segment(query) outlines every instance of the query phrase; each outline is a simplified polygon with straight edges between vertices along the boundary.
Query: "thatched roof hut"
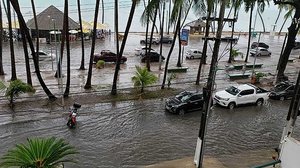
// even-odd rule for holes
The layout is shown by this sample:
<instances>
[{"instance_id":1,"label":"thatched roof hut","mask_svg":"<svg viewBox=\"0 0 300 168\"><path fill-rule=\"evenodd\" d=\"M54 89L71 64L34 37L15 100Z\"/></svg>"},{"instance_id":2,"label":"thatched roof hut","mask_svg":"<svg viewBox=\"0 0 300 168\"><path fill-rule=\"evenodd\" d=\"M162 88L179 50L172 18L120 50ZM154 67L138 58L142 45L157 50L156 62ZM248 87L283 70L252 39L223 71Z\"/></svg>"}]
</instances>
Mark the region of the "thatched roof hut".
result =
<instances>
[{"instance_id":1,"label":"thatched roof hut","mask_svg":"<svg viewBox=\"0 0 300 168\"><path fill-rule=\"evenodd\" d=\"M56 6L51 5L43 11L37 15L37 21L39 33L39 37L42 38L47 38L50 36L49 32L55 29L56 30L62 30L63 28L63 23L64 13L55 7ZM26 23L29 29L30 27L32 34L33 37L36 37L36 28L34 20L34 18L32 18ZM69 17L69 30L74 30L79 29L79 24Z\"/></svg>"},{"instance_id":2,"label":"thatched roof hut","mask_svg":"<svg viewBox=\"0 0 300 168\"><path fill-rule=\"evenodd\" d=\"M206 25L206 21L205 23L202 19L198 19L196 20L186 24L185 26L191 27L190 28L190 34L199 34L204 33Z\"/></svg>"}]
</instances>

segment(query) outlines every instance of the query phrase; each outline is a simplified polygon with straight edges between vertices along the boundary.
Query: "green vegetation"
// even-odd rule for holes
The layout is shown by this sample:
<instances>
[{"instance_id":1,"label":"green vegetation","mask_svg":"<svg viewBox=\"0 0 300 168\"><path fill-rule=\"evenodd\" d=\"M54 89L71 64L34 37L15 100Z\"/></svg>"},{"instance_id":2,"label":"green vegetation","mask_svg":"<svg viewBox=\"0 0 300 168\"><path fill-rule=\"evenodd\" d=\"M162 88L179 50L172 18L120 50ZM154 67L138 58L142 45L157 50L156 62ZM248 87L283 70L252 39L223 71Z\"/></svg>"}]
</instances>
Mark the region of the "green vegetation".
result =
<instances>
[{"instance_id":1,"label":"green vegetation","mask_svg":"<svg viewBox=\"0 0 300 168\"><path fill-rule=\"evenodd\" d=\"M104 68L105 62L106 61L100 60L96 63L96 68L99 69L100 69Z\"/></svg>"},{"instance_id":2,"label":"green vegetation","mask_svg":"<svg viewBox=\"0 0 300 168\"><path fill-rule=\"evenodd\" d=\"M176 74L173 73L169 74L169 75L167 79L168 83L168 88L170 88L171 82L173 79L176 79Z\"/></svg>"},{"instance_id":3,"label":"green vegetation","mask_svg":"<svg viewBox=\"0 0 300 168\"><path fill-rule=\"evenodd\" d=\"M243 58L243 53L238 51L240 50L238 49L233 49L235 48L231 49L232 62L233 61L234 61L236 57L241 56L242 60Z\"/></svg>"},{"instance_id":4,"label":"green vegetation","mask_svg":"<svg viewBox=\"0 0 300 168\"><path fill-rule=\"evenodd\" d=\"M156 82L158 79L154 74L148 71L146 67L144 68L142 68L138 66L136 66L136 69L135 76L132 77L132 80L134 84L134 87L139 87L141 88L141 92L145 91L144 90L144 87L152 84Z\"/></svg>"},{"instance_id":5,"label":"green vegetation","mask_svg":"<svg viewBox=\"0 0 300 168\"><path fill-rule=\"evenodd\" d=\"M20 95L20 94L25 93L31 92L35 92L35 89L31 86L25 83L20 80L16 79L18 80L15 80L11 81L9 86L7 87L6 91L5 96L9 98L10 104L13 105L14 99Z\"/></svg>"},{"instance_id":6,"label":"green vegetation","mask_svg":"<svg viewBox=\"0 0 300 168\"><path fill-rule=\"evenodd\" d=\"M78 153L75 148L67 143L62 139L57 139L54 137L50 138L39 138L27 139L27 144L17 144L15 149L10 150L2 157L2 161L0 167L7 168L11 167L32 168L54 168L66 162L74 162L73 160L65 157L71 155Z\"/></svg>"}]
</instances>

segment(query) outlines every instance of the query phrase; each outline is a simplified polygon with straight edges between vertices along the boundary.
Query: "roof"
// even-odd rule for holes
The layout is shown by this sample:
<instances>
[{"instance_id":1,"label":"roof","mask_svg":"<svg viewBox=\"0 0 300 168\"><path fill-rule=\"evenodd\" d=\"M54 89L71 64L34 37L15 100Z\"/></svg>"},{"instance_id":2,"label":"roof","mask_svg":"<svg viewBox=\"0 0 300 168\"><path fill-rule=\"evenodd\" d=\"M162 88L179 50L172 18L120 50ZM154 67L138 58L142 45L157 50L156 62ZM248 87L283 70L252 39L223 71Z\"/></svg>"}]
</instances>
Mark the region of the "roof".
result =
<instances>
[{"instance_id":1,"label":"roof","mask_svg":"<svg viewBox=\"0 0 300 168\"><path fill-rule=\"evenodd\" d=\"M205 23L202 19L198 19L196 20L186 24L185 26L196 27L205 27L206 25L206 21Z\"/></svg>"},{"instance_id":2,"label":"roof","mask_svg":"<svg viewBox=\"0 0 300 168\"><path fill-rule=\"evenodd\" d=\"M37 19L38 27L39 30L53 30L55 24L55 29L62 30L63 28L63 12L56 8L55 6L51 5L43 11L37 15ZM69 29L79 29L79 24L73 20L69 17ZM26 23L29 28L31 29L35 29L34 17Z\"/></svg>"},{"instance_id":3,"label":"roof","mask_svg":"<svg viewBox=\"0 0 300 168\"><path fill-rule=\"evenodd\" d=\"M254 89L251 85L247 84L242 84L244 85L240 85L237 87L239 90L243 90Z\"/></svg>"}]
</instances>

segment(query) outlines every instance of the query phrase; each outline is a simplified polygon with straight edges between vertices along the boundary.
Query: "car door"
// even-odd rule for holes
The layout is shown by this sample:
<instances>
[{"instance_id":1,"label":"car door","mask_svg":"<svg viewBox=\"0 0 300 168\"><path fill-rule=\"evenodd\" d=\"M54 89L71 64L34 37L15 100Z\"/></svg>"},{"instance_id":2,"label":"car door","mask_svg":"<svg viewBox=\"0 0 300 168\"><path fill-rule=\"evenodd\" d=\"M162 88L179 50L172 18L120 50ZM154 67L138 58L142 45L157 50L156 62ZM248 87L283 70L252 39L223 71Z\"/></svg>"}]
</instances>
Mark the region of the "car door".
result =
<instances>
[{"instance_id":1,"label":"car door","mask_svg":"<svg viewBox=\"0 0 300 168\"><path fill-rule=\"evenodd\" d=\"M248 90L244 90L240 92L237 98L238 99L237 104L243 104L254 103L256 101L255 98L254 89L246 89Z\"/></svg>"},{"instance_id":2,"label":"car door","mask_svg":"<svg viewBox=\"0 0 300 168\"><path fill-rule=\"evenodd\" d=\"M202 109L203 103L203 96L201 94L197 94L192 96L191 96L187 104L187 110L188 108L187 112L189 110Z\"/></svg>"}]
</instances>

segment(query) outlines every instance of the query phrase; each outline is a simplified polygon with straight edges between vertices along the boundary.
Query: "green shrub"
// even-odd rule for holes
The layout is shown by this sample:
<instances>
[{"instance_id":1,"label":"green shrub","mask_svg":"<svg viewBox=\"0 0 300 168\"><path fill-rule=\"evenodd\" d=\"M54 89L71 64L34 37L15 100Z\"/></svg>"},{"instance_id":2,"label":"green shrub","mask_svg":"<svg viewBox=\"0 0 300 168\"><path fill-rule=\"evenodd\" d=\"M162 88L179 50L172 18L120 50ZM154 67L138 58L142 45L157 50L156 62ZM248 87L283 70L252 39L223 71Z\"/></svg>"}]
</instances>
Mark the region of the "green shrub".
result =
<instances>
[{"instance_id":1,"label":"green shrub","mask_svg":"<svg viewBox=\"0 0 300 168\"><path fill-rule=\"evenodd\" d=\"M25 93L31 92L35 92L35 89L31 86L25 83L18 79L16 80L14 80L10 82L10 84L6 90L5 96L9 98L10 103L13 104L14 99L20 95L20 94Z\"/></svg>"},{"instance_id":2,"label":"green shrub","mask_svg":"<svg viewBox=\"0 0 300 168\"><path fill-rule=\"evenodd\" d=\"M141 88L141 92L145 91L144 90L144 87L148 85L150 85L154 83L158 80L158 77L157 77L152 73L148 71L146 67L142 68L138 66L136 66L136 69L135 76L132 77L132 81L133 81L135 87L139 87Z\"/></svg>"},{"instance_id":3,"label":"green shrub","mask_svg":"<svg viewBox=\"0 0 300 168\"><path fill-rule=\"evenodd\" d=\"M100 60L96 63L96 68L99 69L100 69L104 68L105 62L106 61Z\"/></svg>"}]
</instances>

